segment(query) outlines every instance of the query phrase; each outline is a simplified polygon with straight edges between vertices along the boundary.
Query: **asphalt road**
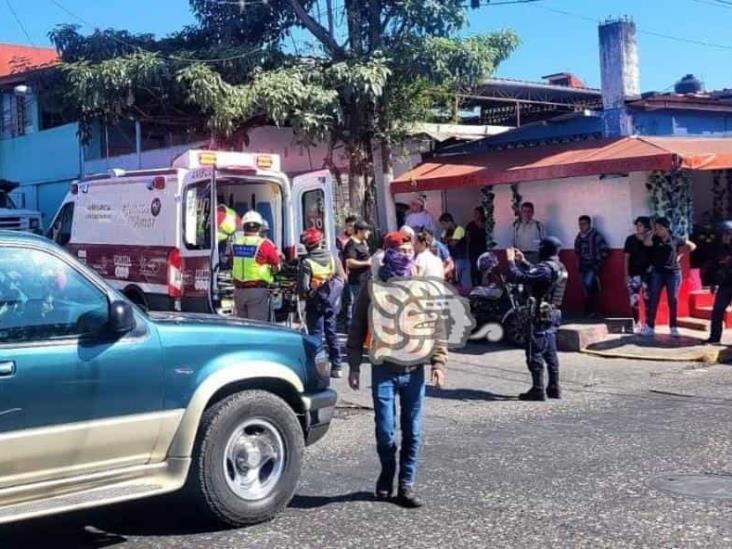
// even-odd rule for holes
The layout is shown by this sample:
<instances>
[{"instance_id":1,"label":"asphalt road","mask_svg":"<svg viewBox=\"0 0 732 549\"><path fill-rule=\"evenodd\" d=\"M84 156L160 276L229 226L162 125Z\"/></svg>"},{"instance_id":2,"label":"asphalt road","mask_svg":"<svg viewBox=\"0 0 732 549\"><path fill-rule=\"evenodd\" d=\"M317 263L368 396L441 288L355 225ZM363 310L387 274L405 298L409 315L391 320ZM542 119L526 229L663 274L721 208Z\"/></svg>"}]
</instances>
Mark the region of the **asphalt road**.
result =
<instances>
[{"instance_id":1,"label":"asphalt road","mask_svg":"<svg viewBox=\"0 0 732 549\"><path fill-rule=\"evenodd\" d=\"M219 530L189 515L184 505L169 497L0 527L0 548L31 547L311 548L348 547L729 547L732 543L732 500L673 496L649 486L651 482L670 473L732 474L732 446L729 434L732 417L732 369L727 366L700 368L694 365L610 360L574 355L562 356L565 397L561 402L523 403L512 398L528 384L520 352L506 350L483 354L484 347L452 355L447 390L431 390L426 409L423 452L417 485L428 506L413 512L370 499L378 468L373 443L373 420L369 405L368 379L361 393L355 393L338 381L342 407L326 439L308 450L302 482L292 505L273 522L239 530ZM713 477L719 496L732 498L732 478Z\"/></svg>"}]
</instances>

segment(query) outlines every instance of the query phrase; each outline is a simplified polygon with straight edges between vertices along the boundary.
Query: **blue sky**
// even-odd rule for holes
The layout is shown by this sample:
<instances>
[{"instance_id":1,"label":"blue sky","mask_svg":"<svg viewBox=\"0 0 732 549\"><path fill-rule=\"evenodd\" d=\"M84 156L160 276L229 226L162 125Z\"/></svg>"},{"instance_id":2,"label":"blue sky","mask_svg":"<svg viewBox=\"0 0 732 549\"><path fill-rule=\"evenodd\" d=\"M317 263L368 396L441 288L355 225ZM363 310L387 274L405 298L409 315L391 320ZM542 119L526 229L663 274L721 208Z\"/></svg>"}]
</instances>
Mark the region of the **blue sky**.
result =
<instances>
[{"instance_id":1,"label":"blue sky","mask_svg":"<svg viewBox=\"0 0 732 549\"><path fill-rule=\"evenodd\" d=\"M546 74L562 71L574 72L589 85L599 86L597 22L609 16L630 15L639 27L639 52L641 68L641 87L643 91L668 89L684 74L693 73L702 78L710 90L732 86L732 35L728 30L732 22L732 4L725 8L715 0L542 0L533 4L492 6L471 13L470 33L478 33L500 28L513 28L521 37L523 43L511 59L499 68L498 76L536 80ZM34 43L47 46L47 32L57 23L78 21L55 4L61 4L76 16L98 27L113 26L139 32L167 33L193 21L187 0L9 0L0 0L0 42L27 43L27 39L6 5L10 2ZM689 44L678 39L696 40L713 45ZM676 39L664 38L651 33L670 35Z\"/></svg>"}]
</instances>

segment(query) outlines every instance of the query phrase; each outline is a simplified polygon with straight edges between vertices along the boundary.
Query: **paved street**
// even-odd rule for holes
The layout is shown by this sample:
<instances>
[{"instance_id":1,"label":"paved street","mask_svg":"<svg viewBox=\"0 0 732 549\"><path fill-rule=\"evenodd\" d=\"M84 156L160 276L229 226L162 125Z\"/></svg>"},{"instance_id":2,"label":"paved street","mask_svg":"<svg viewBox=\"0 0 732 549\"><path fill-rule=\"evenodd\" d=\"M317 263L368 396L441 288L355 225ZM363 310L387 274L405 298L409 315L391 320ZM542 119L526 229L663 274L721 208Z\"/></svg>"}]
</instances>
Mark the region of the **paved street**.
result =
<instances>
[{"instance_id":1,"label":"paved street","mask_svg":"<svg viewBox=\"0 0 732 549\"><path fill-rule=\"evenodd\" d=\"M424 448L418 485L429 506L417 511L403 510L392 504L369 501L378 466L373 446L372 413L358 406L369 405L368 389L357 395L338 382L343 405L326 440L309 450L299 493L288 510L273 522L241 530L217 530L189 516L174 498L147 501L0 528L0 547L173 547L177 548L298 547L729 547L732 540L732 500L674 497L648 487L648 482L665 473L732 473L729 427L732 422L732 370L727 366L699 367L675 363L642 363L567 355L563 357L565 398L562 402L522 403L510 397L525 388L528 377L521 362L521 353L512 349L480 355L484 348L476 347L452 358L448 389L430 392L426 410Z\"/></svg>"}]
</instances>

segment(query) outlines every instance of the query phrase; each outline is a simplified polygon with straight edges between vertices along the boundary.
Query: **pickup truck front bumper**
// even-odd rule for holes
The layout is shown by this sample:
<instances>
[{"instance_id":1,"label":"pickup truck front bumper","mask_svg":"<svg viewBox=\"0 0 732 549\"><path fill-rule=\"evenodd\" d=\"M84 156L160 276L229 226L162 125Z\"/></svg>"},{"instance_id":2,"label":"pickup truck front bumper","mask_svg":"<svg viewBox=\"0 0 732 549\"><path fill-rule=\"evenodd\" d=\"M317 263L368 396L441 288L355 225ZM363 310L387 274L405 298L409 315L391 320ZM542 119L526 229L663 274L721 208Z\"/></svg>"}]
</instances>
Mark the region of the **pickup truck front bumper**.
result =
<instances>
[{"instance_id":1,"label":"pickup truck front bumper","mask_svg":"<svg viewBox=\"0 0 732 549\"><path fill-rule=\"evenodd\" d=\"M308 447L323 438L327 432L334 414L337 398L337 393L331 389L327 389L316 393L307 393L302 396L303 405L305 412L304 417L305 443Z\"/></svg>"}]
</instances>

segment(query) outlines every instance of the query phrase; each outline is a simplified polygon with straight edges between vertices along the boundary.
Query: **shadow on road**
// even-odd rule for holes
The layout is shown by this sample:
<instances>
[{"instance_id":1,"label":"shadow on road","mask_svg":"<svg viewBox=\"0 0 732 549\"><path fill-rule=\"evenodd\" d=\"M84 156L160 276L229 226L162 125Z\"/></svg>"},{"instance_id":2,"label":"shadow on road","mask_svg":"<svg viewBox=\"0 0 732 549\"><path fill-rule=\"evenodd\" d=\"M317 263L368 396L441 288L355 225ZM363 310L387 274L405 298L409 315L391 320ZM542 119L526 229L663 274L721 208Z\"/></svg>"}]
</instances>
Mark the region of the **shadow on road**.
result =
<instances>
[{"instance_id":1,"label":"shadow on road","mask_svg":"<svg viewBox=\"0 0 732 549\"><path fill-rule=\"evenodd\" d=\"M665 334L657 334L652 337L645 337L638 335L628 335L595 343L588 346L588 350L602 351L615 349L630 346L642 348L678 349L704 346L704 340L687 336L675 337Z\"/></svg>"},{"instance_id":2,"label":"shadow on road","mask_svg":"<svg viewBox=\"0 0 732 549\"><path fill-rule=\"evenodd\" d=\"M296 509L314 509L337 503L365 501L375 501L374 495L369 492L361 491L347 494L332 496L316 496L296 495L291 502L289 507Z\"/></svg>"},{"instance_id":3,"label":"shadow on road","mask_svg":"<svg viewBox=\"0 0 732 549\"><path fill-rule=\"evenodd\" d=\"M77 549L113 547L126 542L135 537L156 537L181 536L219 532L226 530L226 526L205 519L182 501L164 497L114 505L91 510L26 521L0 528L0 548L33 547L73 548ZM53 540L49 540L49 532L53 532Z\"/></svg>"},{"instance_id":4,"label":"shadow on road","mask_svg":"<svg viewBox=\"0 0 732 549\"><path fill-rule=\"evenodd\" d=\"M439 398L443 399L468 401L472 400L495 401L515 400L518 398L514 395L504 395L493 393L488 391L473 389L438 389L428 385L426 391L428 397L435 398Z\"/></svg>"}]
</instances>

